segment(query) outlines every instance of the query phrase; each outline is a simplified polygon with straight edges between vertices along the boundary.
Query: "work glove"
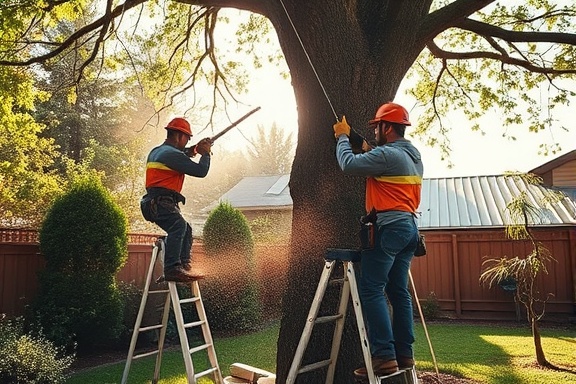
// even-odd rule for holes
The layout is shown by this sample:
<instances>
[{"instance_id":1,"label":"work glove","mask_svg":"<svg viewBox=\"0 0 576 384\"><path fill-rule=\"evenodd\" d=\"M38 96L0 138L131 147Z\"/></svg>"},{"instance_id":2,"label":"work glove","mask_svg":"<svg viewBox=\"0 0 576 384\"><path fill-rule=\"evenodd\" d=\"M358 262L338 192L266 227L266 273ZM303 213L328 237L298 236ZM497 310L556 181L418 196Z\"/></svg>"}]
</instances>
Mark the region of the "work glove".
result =
<instances>
[{"instance_id":1,"label":"work glove","mask_svg":"<svg viewBox=\"0 0 576 384\"><path fill-rule=\"evenodd\" d=\"M202 155L210 154L211 150L212 142L210 138L205 138L201 140L196 144L196 152Z\"/></svg>"},{"instance_id":2,"label":"work glove","mask_svg":"<svg viewBox=\"0 0 576 384\"><path fill-rule=\"evenodd\" d=\"M337 123L333 125L334 132L335 134L335 138L338 139L340 135L344 134L349 137L350 135L350 127L346 121L345 115L344 117L343 115L342 121Z\"/></svg>"}]
</instances>

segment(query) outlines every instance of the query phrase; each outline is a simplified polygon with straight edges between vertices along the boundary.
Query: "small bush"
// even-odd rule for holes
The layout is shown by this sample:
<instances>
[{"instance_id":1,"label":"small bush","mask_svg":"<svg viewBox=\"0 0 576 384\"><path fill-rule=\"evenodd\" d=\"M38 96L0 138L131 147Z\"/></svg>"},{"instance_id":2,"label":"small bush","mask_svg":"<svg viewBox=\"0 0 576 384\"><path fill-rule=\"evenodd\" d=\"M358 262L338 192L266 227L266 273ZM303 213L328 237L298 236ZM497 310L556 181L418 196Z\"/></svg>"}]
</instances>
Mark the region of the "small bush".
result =
<instances>
[{"instance_id":1,"label":"small bush","mask_svg":"<svg viewBox=\"0 0 576 384\"><path fill-rule=\"evenodd\" d=\"M65 372L73 362L74 356L70 355L65 356L62 349L56 347L42 335L24 334L21 321L5 321L0 321L0 383L12 384L52 384L65 383Z\"/></svg>"},{"instance_id":2,"label":"small bush","mask_svg":"<svg viewBox=\"0 0 576 384\"><path fill-rule=\"evenodd\" d=\"M203 233L205 250L208 256L216 256L228 252L232 252L244 255L251 261L254 245L253 237L245 216L240 211L236 209L229 203L225 202L221 202L210 214L205 223Z\"/></svg>"},{"instance_id":3,"label":"small bush","mask_svg":"<svg viewBox=\"0 0 576 384\"><path fill-rule=\"evenodd\" d=\"M212 271L201 286L204 303L211 329L217 332L240 332L254 330L260 326L261 316L258 288L255 278L254 243L250 228L244 215L228 203L220 203L209 216L204 227L204 248L208 257L213 260Z\"/></svg>"},{"instance_id":4,"label":"small bush","mask_svg":"<svg viewBox=\"0 0 576 384\"><path fill-rule=\"evenodd\" d=\"M434 292L430 292L430 293L426 299L421 305L422 311L425 318L430 320L439 319L441 314L441 308L436 296Z\"/></svg>"}]
</instances>

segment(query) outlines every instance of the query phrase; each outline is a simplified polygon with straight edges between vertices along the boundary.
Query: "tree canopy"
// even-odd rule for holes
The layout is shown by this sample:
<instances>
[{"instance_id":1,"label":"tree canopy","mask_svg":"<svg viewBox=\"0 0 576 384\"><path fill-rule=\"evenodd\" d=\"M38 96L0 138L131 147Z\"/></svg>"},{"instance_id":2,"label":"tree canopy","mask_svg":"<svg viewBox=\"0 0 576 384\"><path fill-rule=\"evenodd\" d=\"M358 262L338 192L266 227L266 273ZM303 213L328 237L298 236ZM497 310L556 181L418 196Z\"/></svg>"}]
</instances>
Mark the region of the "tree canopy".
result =
<instances>
[{"instance_id":1,"label":"tree canopy","mask_svg":"<svg viewBox=\"0 0 576 384\"><path fill-rule=\"evenodd\" d=\"M220 9L229 7L253 12L249 23L240 28L239 37L244 51L258 53L252 42L266 38L257 28L271 26L275 31L288 66L298 108L298 143L291 173L290 187L293 203L293 234L291 243L290 284L286 291L277 360L278 377L281 382L285 377L307 314L307 305L293 306L294 302L309 303L316 287L326 247L356 247L357 217L362 213L363 179L342 175L334 159L334 142L331 124L344 113L351 125L361 132L379 105L394 99L403 79L414 82L411 92L424 110L422 119L411 128L445 151L450 149L450 127L441 119L447 111L460 110L468 119L475 120L494 107L502 113L498 125L526 125L529 130L539 131L555 123L554 112L557 106L568 104L574 97L576 66L576 34L572 33L576 11L569 1L533 0L524 1L466 0L443 1L421 0L359 0L355 1L291 0L133 0L90 3L84 0L1 3L2 37L0 65L7 68L27 67L69 56L74 57L73 73L79 83L84 79L91 64L116 58L118 72L132 77L156 102L157 111L178 103L178 96L192 93L195 102L207 93L193 90L202 78L214 86L208 94L216 106L224 100L237 99L246 85L245 71L238 61L226 59L214 44ZM358 339L350 323L345 334L337 382L350 383L352 370L360 363ZM317 348L308 358L325 355L330 346L325 334L312 339ZM54 26L64 21L82 19L82 23L68 34L54 33ZM317 373L308 373L305 382L320 382ZM85 45L93 48L79 51Z\"/></svg>"}]
</instances>

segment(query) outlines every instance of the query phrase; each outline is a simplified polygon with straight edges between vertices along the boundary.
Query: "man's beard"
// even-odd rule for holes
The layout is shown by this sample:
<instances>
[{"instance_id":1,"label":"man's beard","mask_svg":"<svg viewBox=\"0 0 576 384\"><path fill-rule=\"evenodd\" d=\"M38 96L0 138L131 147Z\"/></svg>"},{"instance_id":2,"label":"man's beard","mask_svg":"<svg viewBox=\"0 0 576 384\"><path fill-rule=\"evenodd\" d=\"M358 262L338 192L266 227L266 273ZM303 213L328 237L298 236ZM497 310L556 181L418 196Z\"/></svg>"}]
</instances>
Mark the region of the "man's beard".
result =
<instances>
[{"instance_id":1,"label":"man's beard","mask_svg":"<svg viewBox=\"0 0 576 384\"><path fill-rule=\"evenodd\" d=\"M380 136L377 141L378 146L381 146L386 144L387 142L387 137L384 135L380 135Z\"/></svg>"}]
</instances>

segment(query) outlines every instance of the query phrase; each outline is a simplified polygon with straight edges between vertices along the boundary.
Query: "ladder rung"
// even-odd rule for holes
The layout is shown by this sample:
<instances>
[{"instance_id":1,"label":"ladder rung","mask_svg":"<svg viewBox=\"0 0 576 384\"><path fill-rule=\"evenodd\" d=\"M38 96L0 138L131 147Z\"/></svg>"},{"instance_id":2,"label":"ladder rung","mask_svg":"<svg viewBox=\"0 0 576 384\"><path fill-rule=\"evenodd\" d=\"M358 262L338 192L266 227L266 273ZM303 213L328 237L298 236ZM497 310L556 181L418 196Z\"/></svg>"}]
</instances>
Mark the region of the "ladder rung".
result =
<instances>
[{"instance_id":1,"label":"ladder rung","mask_svg":"<svg viewBox=\"0 0 576 384\"><path fill-rule=\"evenodd\" d=\"M327 366L331 364L332 362L331 358L326 360L321 361L311 364L301 367L299 371L298 370L298 374L304 373L322 368Z\"/></svg>"},{"instance_id":2,"label":"ladder rung","mask_svg":"<svg viewBox=\"0 0 576 384\"><path fill-rule=\"evenodd\" d=\"M200 299L197 297L193 297L191 298L182 299L179 301L181 305L182 304L190 303L198 301Z\"/></svg>"},{"instance_id":3,"label":"ladder rung","mask_svg":"<svg viewBox=\"0 0 576 384\"><path fill-rule=\"evenodd\" d=\"M144 353L138 355L134 355L133 357L134 361L136 359L145 357L157 354L158 352L158 350L153 350L155 351L152 351Z\"/></svg>"},{"instance_id":4,"label":"ladder rung","mask_svg":"<svg viewBox=\"0 0 576 384\"><path fill-rule=\"evenodd\" d=\"M342 318L344 316L340 314L336 314L338 315L334 315L319 317L315 320L315 324L319 324L324 323L336 321Z\"/></svg>"},{"instance_id":5,"label":"ladder rung","mask_svg":"<svg viewBox=\"0 0 576 384\"><path fill-rule=\"evenodd\" d=\"M189 349L189 352L190 354L195 353L202 350L206 349L212 346L211 342L206 344L200 345L196 347Z\"/></svg>"},{"instance_id":6,"label":"ladder rung","mask_svg":"<svg viewBox=\"0 0 576 384\"><path fill-rule=\"evenodd\" d=\"M169 290L151 290L147 292L150 294L154 294L165 293L163 294L169 293Z\"/></svg>"},{"instance_id":7,"label":"ladder rung","mask_svg":"<svg viewBox=\"0 0 576 384\"><path fill-rule=\"evenodd\" d=\"M184 327L187 328L192 328L197 326L202 325L206 322L201 320L199 321L193 322L184 324Z\"/></svg>"},{"instance_id":8,"label":"ladder rung","mask_svg":"<svg viewBox=\"0 0 576 384\"><path fill-rule=\"evenodd\" d=\"M151 330L158 329L162 328L163 325L161 324L157 324L159 325L153 325L145 327L143 327L139 328L138 332L142 332Z\"/></svg>"},{"instance_id":9,"label":"ladder rung","mask_svg":"<svg viewBox=\"0 0 576 384\"><path fill-rule=\"evenodd\" d=\"M195 374L195 378L197 379L201 377L205 376L214 372L218 370L217 369L216 367L212 367L212 368L206 370L198 373L199 374Z\"/></svg>"},{"instance_id":10,"label":"ladder rung","mask_svg":"<svg viewBox=\"0 0 576 384\"><path fill-rule=\"evenodd\" d=\"M335 278L329 281L330 286L331 285L336 285L343 284L345 282L345 278Z\"/></svg>"}]
</instances>

